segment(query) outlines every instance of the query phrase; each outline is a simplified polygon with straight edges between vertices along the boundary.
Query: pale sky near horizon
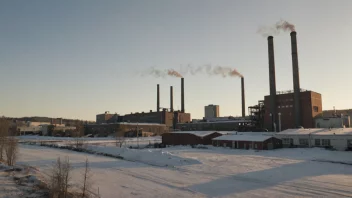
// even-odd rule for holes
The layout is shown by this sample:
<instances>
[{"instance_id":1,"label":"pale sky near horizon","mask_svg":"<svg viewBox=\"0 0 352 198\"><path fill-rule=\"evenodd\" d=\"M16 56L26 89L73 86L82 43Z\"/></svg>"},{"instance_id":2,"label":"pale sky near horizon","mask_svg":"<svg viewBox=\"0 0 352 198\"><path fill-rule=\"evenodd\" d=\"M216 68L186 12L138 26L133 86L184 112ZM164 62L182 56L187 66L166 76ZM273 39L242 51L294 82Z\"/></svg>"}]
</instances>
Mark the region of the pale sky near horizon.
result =
<instances>
[{"instance_id":1,"label":"pale sky near horizon","mask_svg":"<svg viewBox=\"0 0 352 198\"><path fill-rule=\"evenodd\" d=\"M156 110L156 83L161 85L161 107L169 107L169 86L174 85L174 108L180 108L180 79L171 77L166 78L142 77L136 74L151 67L162 69L174 68L179 69L181 65L191 64L195 66L207 64L219 65L235 68L244 75L246 86L246 106L254 105L269 93L269 85L267 39L256 33L260 26L274 24L282 18L296 25L298 44L298 52L301 88L322 93L323 109L336 109L352 108L352 92L349 91L352 68L352 0L298 0L294 1L282 0L177 0L172 1L156 0L130 0L126 1L112 0L95 1L91 0L65 0L55 1L33 0L1 0L0 5L0 115L13 117L36 116L75 118L87 120L95 120L95 115L107 111L123 114L133 112ZM241 115L240 78L200 75L194 76L186 75L185 80L185 102L186 111L191 113L192 118L202 118L204 114L204 106L210 104L220 105L220 116ZM292 69L289 32L274 36L277 90L292 90Z\"/></svg>"}]
</instances>

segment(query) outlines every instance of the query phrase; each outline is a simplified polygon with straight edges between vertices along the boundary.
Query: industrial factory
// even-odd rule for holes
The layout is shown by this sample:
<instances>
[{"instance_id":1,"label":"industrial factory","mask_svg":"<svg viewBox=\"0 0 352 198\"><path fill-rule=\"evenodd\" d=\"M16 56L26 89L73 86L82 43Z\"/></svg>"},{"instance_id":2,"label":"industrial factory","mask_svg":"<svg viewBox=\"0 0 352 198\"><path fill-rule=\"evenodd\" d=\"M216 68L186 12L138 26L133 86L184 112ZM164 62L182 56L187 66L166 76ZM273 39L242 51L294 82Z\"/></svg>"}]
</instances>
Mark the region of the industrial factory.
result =
<instances>
[{"instance_id":1,"label":"industrial factory","mask_svg":"<svg viewBox=\"0 0 352 198\"><path fill-rule=\"evenodd\" d=\"M270 90L268 95L259 100L257 105L248 107L248 115L246 115L244 77L235 70L233 76L239 76L241 80L241 110L242 115L239 117L228 116L220 118L219 105L210 105L205 107L204 111L205 115L202 119L193 119L191 122L191 114L185 112L184 87L184 77L181 78L181 110L175 110L173 103L173 86L170 87L170 108L164 108L160 107L160 86L158 83L156 93L157 97L156 104L156 111L142 112L132 113L124 115L112 114L108 113L97 115L96 124L101 125L105 125L117 123L137 123L140 125L147 124L160 124L165 126L165 132L176 131L207 131L211 130L220 131L236 131L243 132L247 131L260 132L268 131L277 132L287 129L294 128L313 128L317 126L326 126L328 122L322 115L322 97L320 93L312 91L301 89L299 75L298 55L297 44L297 34L294 30L290 33L293 79L293 90L285 91L276 91L275 65L274 46L274 39L272 35L267 38L268 42L269 83ZM348 117L341 115L343 126L350 126ZM339 119L330 119L330 123L340 125ZM157 130L160 135L160 128L151 131ZM95 125L95 128L100 128Z\"/></svg>"}]
</instances>

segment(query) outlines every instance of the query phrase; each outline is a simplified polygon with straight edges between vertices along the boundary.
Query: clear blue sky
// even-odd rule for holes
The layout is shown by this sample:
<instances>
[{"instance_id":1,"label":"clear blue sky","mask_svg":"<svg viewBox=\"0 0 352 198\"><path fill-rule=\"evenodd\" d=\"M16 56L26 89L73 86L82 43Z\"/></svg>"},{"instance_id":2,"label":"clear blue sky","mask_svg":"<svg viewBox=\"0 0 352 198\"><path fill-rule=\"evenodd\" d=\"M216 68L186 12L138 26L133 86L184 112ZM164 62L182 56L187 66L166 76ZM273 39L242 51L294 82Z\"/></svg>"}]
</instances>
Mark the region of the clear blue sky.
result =
<instances>
[{"instance_id":1,"label":"clear blue sky","mask_svg":"<svg viewBox=\"0 0 352 198\"><path fill-rule=\"evenodd\" d=\"M64 0L56 1L34 0L29 1L5 0L0 2L0 115L11 116L47 116L95 120L95 115L105 111L116 112L121 114L145 111L156 108L156 83L161 85L161 106L169 108L169 86L174 85L174 106L180 108L180 80L176 78L167 78L139 77L136 72L145 70L152 66L162 69L173 68L177 69L182 65L216 64L235 68L245 76L246 86L246 105L253 105L269 93L267 39L255 33L259 26L273 24L282 18L295 24L297 32L301 87L321 93L323 97L323 109L352 108L350 87L352 55L352 1L298 0L294 1L282 0L176 0L172 1L158 0L130 0L126 1L110 0L103 1L83 0ZM192 113L192 118L203 118L205 104L220 104L220 115L241 115L240 92L240 78L230 78L200 76L185 76L186 111ZM274 38L275 49L277 90L292 90L292 71L289 33L284 33Z\"/></svg>"}]
</instances>

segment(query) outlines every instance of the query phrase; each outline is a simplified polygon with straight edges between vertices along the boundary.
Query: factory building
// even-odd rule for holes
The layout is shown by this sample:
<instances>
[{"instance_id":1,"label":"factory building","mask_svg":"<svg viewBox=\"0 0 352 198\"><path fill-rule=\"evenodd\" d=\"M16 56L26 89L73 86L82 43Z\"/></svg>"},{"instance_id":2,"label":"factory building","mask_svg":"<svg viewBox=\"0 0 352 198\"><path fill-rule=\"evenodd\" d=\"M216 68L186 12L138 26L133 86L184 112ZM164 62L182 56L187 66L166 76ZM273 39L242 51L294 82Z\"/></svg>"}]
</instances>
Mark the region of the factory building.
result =
<instances>
[{"instance_id":1,"label":"factory building","mask_svg":"<svg viewBox=\"0 0 352 198\"><path fill-rule=\"evenodd\" d=\"M293 31L290 33L291 39L292 70L293 72L293 91L285 92L277 92L276 89L275 64L274 51L274 43L272 35L268 37L269 82L270 91L270 95L264 97L264 104L265 108L264 117L264 127L269 129L271 131L279 131L291 128L296 128L301 127L310 128L315 127L314 118L322 112L322 98L320 93L302 90L300 86L298 60L297 39L297 32Z\"/></svg>"},{"instance_id":2,"label":"factory building","mask_svg":"<svg viewBox=\"0 0 352 198\"><path fill-rule=\"evenodd\" d=\"M191 117L190 113L185 113L184 94L184 78L181 78L181 110L175 111L173 107L173 86L170 87L170 108L162 108L160 105L160 84L157 85L157 107L155 112L151 110L148 112L140 112L132 113L121 116L117 114L111 114L107 111L103 114L96 115L96 124L110 124L122 122L135 123L153 123L164 124L169 129L174 129L177 123L186 123L191 121Z\"/></svg>"},{"instance_id":3,"label":"factory building","mask_svg":"<svg viewBox=\"0 0 352 198\"><path fill-rule=\"evenodd\" d=\"M179 123L175 126L178 130L187 131L206 131L210 130L223 131L247 131L245 130L253 131L253 121L246 119L241 119L239 120L231 120L223 121L205 122L185 123Z\"/></svg>"},{"instance_id":4,"label":"factory building","mask_svg":"<svg viewBox=\"0 0 352 198\"><path fill-rule=\"evenodd\" d=\"M265 110L264 119L264 127L268 129L273 129L274 126L278 132L279 131L291 128L296 128L295 124L294 95L293 91L288 91L286 92L278 92L276 96L276 101L275 112L277 112L276 116L278 121L276 126L273 121L272 107L271 107L270 96L265 96L264 101ZM307 128L315 128L315 117L322 113L322 101L321 94L311 91L301 90L300 95L300 122L302 127Z\"/></svg>"},{"instance_id":5,"label":"factory building","mask_svg":"<svg viewBox=\"0 0 352 198\"><path fill-rule=\"evenodd\" d=\"M346 115L342 115L344 116L326 117L319 117L315 118L315 128L349 128L350 126L350 116Z\"/></svg>"},{"instance_id":6,"label":"factory building","mask_svg":"<svg viewBox=\"0 0 352 198\"><path fill-rule=\"evenodd\" d=\"M207 119L212 118L216 118L220 116L219 113L219 105L215 105L211 104L209 105L204 107L205 113L205 114L204 118Z\"/></svg>"},{"instance_id":7,"label":"factory building","mask_svg":"<svg viewBox=\"0 0 352 198\"><path fill-rule=\"evenodd\" d=\"M119 117L119 115L115 113L116 114L112 114L108 111L105 111L105 113L96 115L96 124L111 123L117 122Z\"/></svg>"},{"instance_id":8,"label":"factory building","mask_svg":"<svg viewBox=\"0 0 352 198\"><path fill-rule=\"evenodd\" d=\"M90 134L104 137L110 135L125 136L125 132L126 133L133 131L138 131L152 133L156 135L160 135L166 132L168 132L168 129L165 124L151 123L135 123L117 122L119 123L101 124L91 124L85 125L85 130L87 134Z\"/></svg>"}]
</instances>

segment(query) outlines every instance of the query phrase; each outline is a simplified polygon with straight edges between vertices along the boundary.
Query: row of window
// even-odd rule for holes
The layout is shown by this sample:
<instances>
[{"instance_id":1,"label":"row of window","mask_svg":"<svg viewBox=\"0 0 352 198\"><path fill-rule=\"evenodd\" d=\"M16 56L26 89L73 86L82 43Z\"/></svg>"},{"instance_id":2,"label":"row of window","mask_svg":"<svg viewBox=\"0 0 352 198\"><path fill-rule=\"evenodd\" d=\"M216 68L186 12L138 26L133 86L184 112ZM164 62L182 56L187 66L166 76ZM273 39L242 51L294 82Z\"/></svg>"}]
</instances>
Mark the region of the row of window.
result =
<instances>
[{"instance_id":1,"label":"row of window","mask_svg":"<svg viewBox=\"0 0 352 198\"><path fill-rule=\"evenodd\" d=\"M331 145L330 140L331 139L315 139L315 146L329 146ZM304 146L308 146L309 144L309 140L307 139L302 139L304 138L300 139L299 140L299 145ZM283 144L289 145L293 144L293 139L287 138L283 138L282 140ZM350 141L347 143L352 145L352 140L348 140Z\"/></svg>"},{"instance_id":2,"label":"row of window","mask_svg":"<svg viewBox=\"0 0 352 198\"><path fill-rule=\"evenodd\" d=\"M278 108L292 108L294 106L292 105L285 105L287 106L284 105L282 106L278 106Z\"/></svg>"}]
</instances>

